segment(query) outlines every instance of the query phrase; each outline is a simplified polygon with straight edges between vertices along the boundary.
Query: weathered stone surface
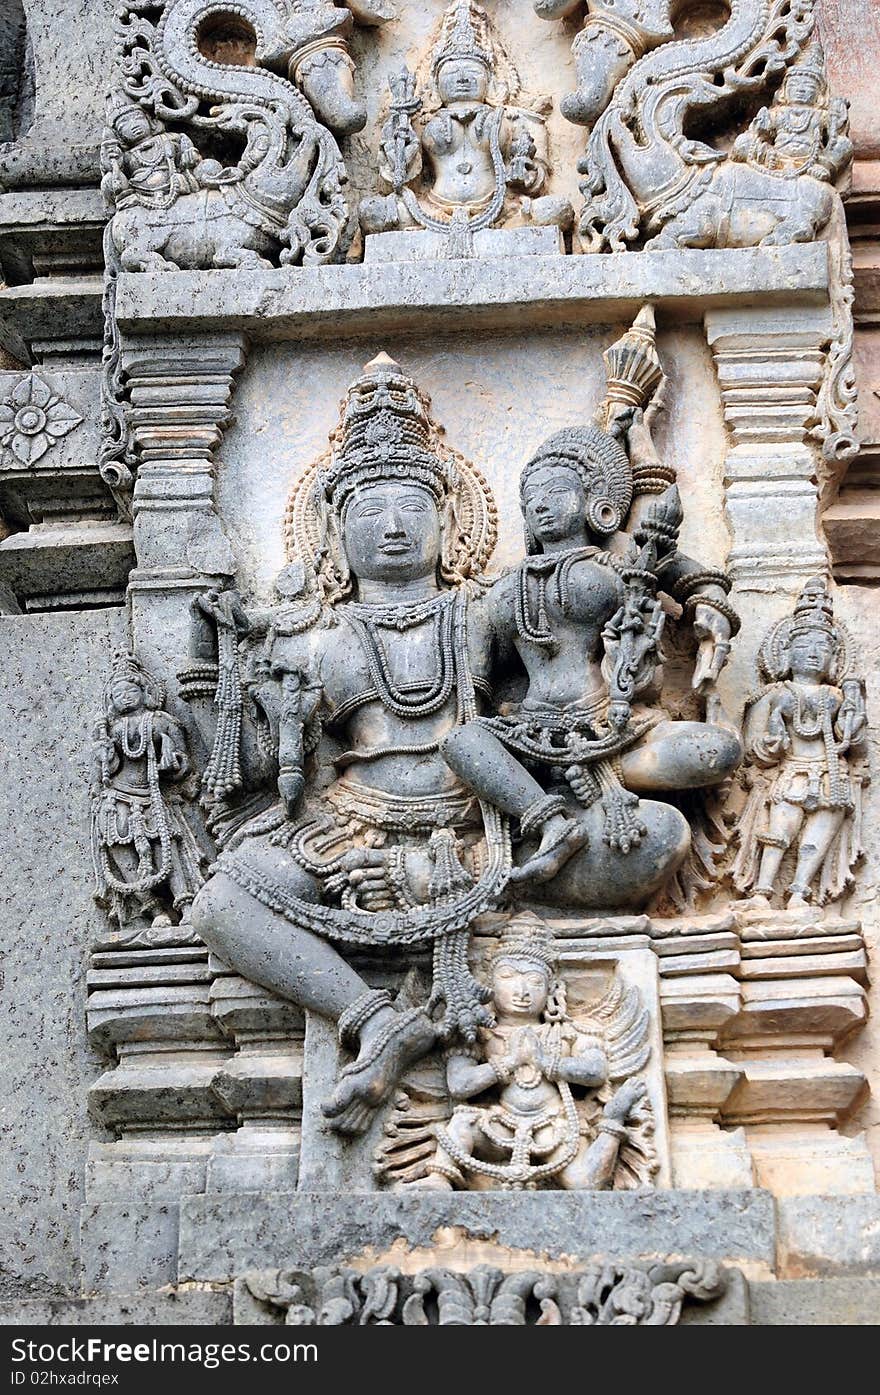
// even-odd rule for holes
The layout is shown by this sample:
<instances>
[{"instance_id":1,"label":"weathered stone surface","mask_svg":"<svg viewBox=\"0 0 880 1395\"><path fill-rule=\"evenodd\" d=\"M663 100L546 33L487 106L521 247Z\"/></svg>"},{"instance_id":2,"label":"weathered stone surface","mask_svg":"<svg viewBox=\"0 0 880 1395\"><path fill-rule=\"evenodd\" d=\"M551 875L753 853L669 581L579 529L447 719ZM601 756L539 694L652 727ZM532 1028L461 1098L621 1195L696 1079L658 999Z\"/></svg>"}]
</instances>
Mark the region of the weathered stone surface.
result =
<instances>
[{"instance_id":1,"label":"weathered stone surface","mask_svg":"<svg viewBox=\"0 0 880 1395\"><path fill-rule=\"evenodd\" d=\"M133 1293L127 1297L103 1296L72 1299L26 1300L14 1303L0 1303L0 1326L156 1326L187 1324L198 1326L226 1325L231 1322L232 1310L231 1294L227 1292L196 1291L168 1292L159 1294Z\"/></svg>"},{"instance_id":2,"label":"weathered stone surface","mask_svg":"<svg viewBox=\"0 0 880 1395\"><path fill-rule=\"evenodd\" d=\"M1 620L5 658L0 670L0 703L5 751L13 753L17 778L5 781L1 795L5 866L16 870L6 889L3 941L3 1011L0 1017L4 1059L15 1064L0 1102L2 1226L0 1264L7 1293L76 1291L78 1247L76 1213L82 1193L87 1132L86 1103L88 1086L101 1065L87 1043L79 998L84 989L85 953L101 921L91 897L92 875L88 845L88 778L89 714L101 700L107 653L125 642L124 618L117 609L74 614L4 616ZM47 741L48 729L60 735Z\"/></svg>"},{"instance_id":3,"label":"weathered stone surface","mask_svg":"<svg viewBox=\"0 0 880 1395\"><path fill-rule=\"evenodd\" d=\"M428 329L558 323L630 320L646 298L683 318L698 318L709 305L730 304L737 295L761 304L820 299L827 285L827 253L822 243L804 248L762 248L739 251L685 251L614 259L539 257L501 263L491 258L414 265L389 263L376 268L355 265L305 269L294 277L279 271L184 273L171 279L149 273L120 276L116 312L120 328L127 333L164 331L206 332L217 327L246 331L256 340L317 338L329 331L334 335L385 334L399 328Z\"/></svg>"},{"instance_id":4,"label":"weathered stone surface","mask_svg":"<svg viewBox=\"0 0 880 1395\"><path fill-rule=\"evenodd\" d=\"M80 1221L81 1271L81 1291L86 1294L123 1294L164 1287L176 1280L179 1220L178 1206L172 1202L138 1203L133 1201L127 1204L107 1202L82 1207Z\"/></svg>"},{"instance_id":5,"label":"weathered stone surface","mask_svg":"<svg viewBox=\"0 0 880 1395\"><path fill-rule=\"evenodd\" d=\"M781 1199L778 1203L779 1247L779 1274L787 1278L838 1275L880 1275L880 1198L875 1196L802 1196Z\"/></svg>"},{"instance_id":6,"label":"weathered stone surface","mask_svg":"<svg viewBox=\"0 0 880 1395\"><path fill-rule=\"evenodd\" d=\"M876 1326L880 1302L880 1279L854 1278L846 1279L784 1280L769 1282L753 1282L749 1284L750 1324L765 1326L819 1325L825 1326L867 1325Z\"/></svg>"},{"instance_id":7,"label":"weathered stone surface","mask_svg":"<svg viewBox=\"0 0 880 1395\"><path fill-rule=\"evenodd\" d=\"M640 1258L694 1254L727 1259L755 1275L772 1273L775 1249L774 1203L768 1193L754 1191L658 1192L651 1195L616 1193L416 1194L326 1196L316 1193L185 1199L181 1207L180 1280L223 1281L247 1269L269 1265L288 1269L362 1257L376 1264L387 1254L388 1262L405 1263L409 1254L435 1254L440 1264L445 1249L463 1254L520 1251L566 1265L604 1256Z\"/></svg>"}]
</instances>

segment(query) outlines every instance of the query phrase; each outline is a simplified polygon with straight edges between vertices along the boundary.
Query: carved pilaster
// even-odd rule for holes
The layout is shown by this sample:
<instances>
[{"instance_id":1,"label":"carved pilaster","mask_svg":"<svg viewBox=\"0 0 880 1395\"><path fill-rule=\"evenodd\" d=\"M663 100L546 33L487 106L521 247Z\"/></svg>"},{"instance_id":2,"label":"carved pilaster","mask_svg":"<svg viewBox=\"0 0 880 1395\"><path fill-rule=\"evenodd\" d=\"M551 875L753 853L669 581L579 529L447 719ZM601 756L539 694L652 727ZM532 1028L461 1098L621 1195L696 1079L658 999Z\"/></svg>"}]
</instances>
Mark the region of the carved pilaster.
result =
<instances>
[{"instance_id":1,"label":"carved pilaster","mask_svg":"<svg viewBox=\"0 0 880 1395\"><path fill-rule=\"evenodd\" d=\"M215 454L230 418L229 408L236 377L246 361L246 340L241 334L231 333L176 340L145 338L123 345L123 363L129 406L129 422L139 466L133 504L137 567L129 579L135 647L152 661L173 660L186 649L188 602L197 592L234 573L235 557L214 504Z\"/></svg>"},{"instance_id":2,"label":"carved pilaster","mask_svg":"<svg viewBox=\"0 0 880 1395\"><path fill-rule=\"evenodd\" d=\"M773 309L747 306L741 308L712 310L705 315L706 334L713 355L730 443L724 466L725 508L732 539L727 565L738 589L770 593L798 588L814 573L828 569L827 551L817 532L816 451L808 436L815 417L831 323L829 307Z\"/></svg>"}]
</instances>

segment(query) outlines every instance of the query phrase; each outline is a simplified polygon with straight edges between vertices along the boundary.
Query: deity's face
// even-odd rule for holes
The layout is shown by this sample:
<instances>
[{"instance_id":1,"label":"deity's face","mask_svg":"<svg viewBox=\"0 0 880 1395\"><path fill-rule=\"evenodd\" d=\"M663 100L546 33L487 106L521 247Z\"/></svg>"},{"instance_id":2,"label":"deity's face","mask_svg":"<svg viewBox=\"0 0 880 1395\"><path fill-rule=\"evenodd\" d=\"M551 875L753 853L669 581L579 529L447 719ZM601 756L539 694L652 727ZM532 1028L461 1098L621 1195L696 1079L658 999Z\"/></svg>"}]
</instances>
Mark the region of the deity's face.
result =
<instances>
[{"instance_id":1,"label":"deity's face","mask_svg":"<svg viewBox=\"0 0 880 1395\"><path fill-rule=\"evenodd\" d=\"M143 693L139 685L131 679L118 679L113 682L110 688L110 700L115 711L120 714L126 714L136 710L143 704Z\"/></svg>"},{"instance_id":2,"label":"deity's face","mask_svg":"<svg viewBox=\"0 0 880 1395\"><path fill-rule=\"evenodd\" d=\"M549 996L550 982L549 971L541 963L524 957L512 957L500 960L494 966L492 976L492 990L494 1003L499 1015L506 1018L518 1017L538 1021L546 1009Z\"/></svg>"},{"instance_id":3,"label":"deity's face","mask_svg":"<svg viewBox=\"0 0 880 1395\"><path fill-rule=\"evenodd\" d=\"M561 462L543 466L529 475L522 496L523 513L530 533L538 543L558 542L577 537L583 530L588 497L582 481L575 468Z\"/></svg>"},{"instance_id":4,"label":"deity's face","mask_svg":"<svg viewBox=\"0 0 880 1395\"><path fill-rule=\"evenodd\" d=\"M790 74L784 83L784 93L785 99L789 104L813 106L817 103L821 90L821 86L817 78L812 73L797 71Z\"/></svg>"},{"instance_id":5,"label":"deity's face","mask_svg":"<svg viewBox=\"0 0 880 1395\"><path fill-rule=\"evenodd\" d=\"M442 63L437 73L437 88L442 103L446 104L458 101L468 101L485 102L488 93L489 75L485 66L480 60L460 57L449 59Z\"/></svg>"},{"instance_id":6,"label":"deity's face","mask_svg":"<svg viewBox=\"0 0 880 1395\"><path fill-rule=\"evenodd\" d=\"M418 485L396 480L361 486L349 498L344 509L342 524L345 553L352 573L360 579L402 583L435 575L441 552L441 524L436 502L430 491Z\"/></svg>"},{"instance_id":7,"label":"deity's face","mask_svg":"<svg viewBox=\"0 0 880 1395\"><path fill-rule=\"evenodd\" d=\"M813 631L800 632L791 639L789 646L789 663L792 677L822 682L828 679L832 669L835 652L835 645L832 637L823 631L818 629Z\"/></svg>"},{"instance_id":8,"label":"deity's face","mask_svg":"<svg viewBox=\"0 0 880 1395\"><path fill-rule=\"evenodd\" d=\"M152 128L149 118L141 108L134 106L118 114L114 123L117 136L125 144L132 146L145 139L151 134Z\"/></svg>"}]
</instances>

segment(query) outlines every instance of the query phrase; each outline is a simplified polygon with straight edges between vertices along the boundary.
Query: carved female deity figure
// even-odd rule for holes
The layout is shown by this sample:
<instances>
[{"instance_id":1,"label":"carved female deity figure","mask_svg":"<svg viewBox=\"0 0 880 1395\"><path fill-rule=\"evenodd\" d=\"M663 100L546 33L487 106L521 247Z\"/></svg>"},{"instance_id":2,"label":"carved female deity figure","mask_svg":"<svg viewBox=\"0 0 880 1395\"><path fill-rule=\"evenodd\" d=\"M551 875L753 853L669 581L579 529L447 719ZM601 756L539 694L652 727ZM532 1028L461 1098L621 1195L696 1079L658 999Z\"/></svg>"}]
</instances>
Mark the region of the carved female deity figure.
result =
<instances>
[{"instance_id":1,"label":"carved female deity figure","mask_svg":"<svg viewBox=\"0 0 880 1395\"><path fill-rule=\"evenodd\" d=\"M456 0L444 13L430 55L417 76L405 69L391 83L391 111L383 129L380 151L380 175L393 191L389 196L369 197L361 202L360 217L363 232L374 233L399 228L466 229L471 232L503 222L520 221L567 226L573 214L567 201L540 195L549 171L545 112L549 104L545 98L533 108L515 104L521 90L518 74L498 38L484 9L472 0ZM411 118L422 115L418 129ZM509 193L521 196L514 206Z\"/></svg>"},{"instance_id":2,"label":"carved female deity figure","mask_svg":"<svg viewBox=\"0 0 880 1395\"><path fill-rule=\"evenodd\" d=\"M121 93L115 93L108 103L107 124L102 145L103 174L101 188L109 205L121 211L132 203L158 208L170 206L182 193L196 192L203 185L215 184L221 168L218 162L204 160L189 137L183 133L172 133L138 104Z\"/></svg>"},{"instance_id":3,"label":"carved female deity figure","mask_svg":"<svg viewBox=\"0 0 880 1395\"><path fill-rule=\"evenodd\" d=\"M637 1076L649 1057L648 1015L635 988L625 989L618 976L585 1020L573 1021L567 1011L564 985L557 972L551 944L541 924L525 915L508 926L491 964L492 1025L480 1029L472 1048L454 1047L447 1053L445 1067L446 1090L453 1103L452 1114L432 1126L438 1146L421 1170L423 1176L402 1184L442 1190L504 1188L602 1189L613 1185L622 1147L627 1147L641 1183L648 1183L656 1164L645 1134L650 1115L645 1082ZM395 1171L394 1146L386 1149L389 1176ZM412 1127L406 1133L407 1157L414 1157Z\"/></svg>"},{"instance_id":4,"label":"carved female deity figure","mask_svg":"<svg viewBox=\"0 0 880 1395\"><path fill-rule=\"evenodd\" d=\"M687 821L670 806L639 799L646 792L697 789L720 783L737 767L743 751L734 731L716 723L671 721L635 702L654 688L659 671L663 615L656 592L661 588L682 601L703 647L694 680L702 688L716 679L739 621L725 598L730 586L724 573L703 568L676 548L681 508L674 488L648 512L631 537L623 528L633 499L632 467L620 438L627 435L646 454L644 422L632 420L638 379L645 376L646 334L653 354L653 322L643 314L625 338L635 342L635 352L626 354L630 408L614 402L613 378L606 415L611 431L592 425L563 430L548 440L522 470L521 493L528 557L492 586L482 602L500 653L516 653L525 671L526 692L501 715L477 719L449 735L443 748L450 765L475 792L518 820L525 853L511 880L531 883L536 897L582 905L625 904L626 886L637 885L642 897L662 884L688 852Z\"/></svg>"},{"instance_id":5,"label":"carved female deity figure","mask_svg":"<svg viewBox=\"0 0 880 1395\"><path fill-rule=\"evenodd\" d=\"M181 794L184 782L192 773L184 730L176 719L163 710L164 687L131 654L122 654L116 658L105 696L105 714L96 726L92 774L92 846L97 900L121 929L146 917L155 931L172 925L171 910L187 920L192 900L201 885L208 859L186 815Z\"/></svg>"},{"instance_id":6,"label":"carved female deity figure","mask_svg":"<svg viewBox=\"0 0 880 1395\"><path fill-rule=\"evenodd\" d=\"M784 856L792 846L798 850L788 887L788 909L804 908L811 899L820 905L840 897L851 883L851 870L861 855L861 774L858 763L866 742L866 716L863 683L848 672L848 639L842 627L834 621L832 600L821 577L816 577L804 588L792 616L776 624L766 637L759 653L760 670L769 684L746 705L744 732L751 788L737 828L740 849L733 868L733 880L740 892L754 891L754 903L764 907L780 884Z\"/></svg>"}]
</instances>

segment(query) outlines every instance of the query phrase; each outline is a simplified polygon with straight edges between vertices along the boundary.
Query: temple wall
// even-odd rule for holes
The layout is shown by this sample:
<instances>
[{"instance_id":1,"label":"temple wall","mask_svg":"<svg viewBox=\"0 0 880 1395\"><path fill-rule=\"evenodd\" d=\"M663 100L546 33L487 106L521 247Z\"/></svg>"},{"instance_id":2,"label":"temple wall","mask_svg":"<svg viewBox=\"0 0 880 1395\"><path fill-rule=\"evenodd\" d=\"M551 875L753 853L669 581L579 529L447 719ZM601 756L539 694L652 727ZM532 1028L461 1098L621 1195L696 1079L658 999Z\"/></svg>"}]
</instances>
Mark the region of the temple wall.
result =
<instances>
[{"instance_id":1,"label":"temple wall","mask_svg":"<svg viewBox=\"0 0 880 1395\"><path fill-rule=\"evenodd\" d=\"M566 1322L577 1271L592 1261L692 1255L732 1273L708 1322L868 1321L880 1283L880 585L880 122L875 95L880 23L873 0L818 0L831 93L849 98L854 160L844 226L780 247L689 248L584 258L546 227L540 258L512 228L506 252L426 262L372 259L357 231L343 265L265 267L121 271L114 285L120 392L134 465L134 489L112 487L98 466L102 422L102 238L107 211L98 188L104 95L113 78L112 0L25 0L6 26L22 58L0 65L0 404L33 373L68 413L65 432L25 465L0 435L0 726L9 769L0 804L6 874L0 906L0 1059L8 1064L0 1109L0 1322L282 1322L285 1302L243 1286L244 1272L345 1263L361 1274L390 1262L407 1281L430 1265L554 1274ZM324 451L355 378L385 352L426 392L443 439L482 471L498 510L493 575L523 557L518 472L551 433L593 418L608 391L603 357L648 300L657 307L656 351L667 377L653 438L661 462L675 467L684 510L679 548L710 568L729 567L742 626L715 692L734 723L758 685L758 650L769 627L790 615L809 577L822 574L852 641L853 672L866 679L869 732L862 820L864 851L847 894L803 924L753 926L730 887L731 841L720 858L726 870L687 905L663 897L631 909L546 912L571 983L635 983L651 1017L650 1098L661 1156L648 1196L620 1181L601 1191L397 1196L374 1166L386 1123L377 1113L364 1140L339 1140L321 1110L347 1056L330 1018L263 988L188 930L177 903L156 937L128 942L93 899L89 770L115 652L131 649L165 684L163 702L198 773L206 769L215 709L191 623L199 596L234 583L247 609L274 605L290 488ZM577 171L586 133L561 116L558 97L576 82L571 46L585 14L546 24L525 0L495 0L490 17L518 65L525 98L551 92L549 194L581 203ZM445 0L413 6L398 0L399 21L353 31L348 45L368 114L364 131L340 138L352 204L378 190L376 169L389 73L419 61ZM857 444L823 462L812 413L840 323L851 344L858 400ZM703 716L689 685L695 649L667 601L666 715ZM397 962L354 950L348 956L372 992L388 989L398 1008L412 988ZM482 974L504 926L502 912L479 921L470 958ZM854 301L841 309L838 255L854 257ZM735 789L722 817L729 836L739 814ZM707 6L679 36L703 37ZM241 152L238 136L220 151L228 162Z\"/></svg>"}]
</instances>

